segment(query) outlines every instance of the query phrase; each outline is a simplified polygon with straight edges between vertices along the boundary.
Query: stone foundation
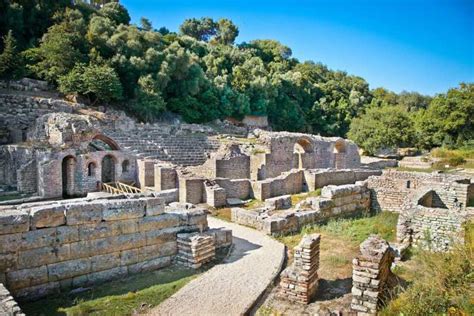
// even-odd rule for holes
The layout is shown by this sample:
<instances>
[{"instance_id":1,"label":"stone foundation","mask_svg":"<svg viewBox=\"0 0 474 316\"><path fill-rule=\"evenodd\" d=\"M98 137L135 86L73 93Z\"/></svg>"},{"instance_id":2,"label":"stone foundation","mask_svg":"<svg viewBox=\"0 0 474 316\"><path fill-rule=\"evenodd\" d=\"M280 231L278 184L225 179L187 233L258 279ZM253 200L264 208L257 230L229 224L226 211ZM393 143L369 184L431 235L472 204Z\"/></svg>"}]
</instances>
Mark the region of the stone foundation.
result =
<instances>
[{"instance_id":1,"label":"stone foundation","mask_svg":"<svg viewBox=\"0 0 474 316\"><path fill-rule=\"evenodd\" d=\"M207 230L207 216L204 210L194 209L169 208L164 213L164 205L160 199L149 198L94 200L93 201L71 200L60 203L53 202L21 205L16 208L2 210L0 214L0 274L6 281L6 285L15 297L22 300L31 300L68 289L88 286L132 274L164 267L170 265L177 252L177 233Z\"/></svg>"},{"instance_id":2,"label":"stone foundation","mask_svg":"<svg viewBox=\"0 0 474 316\"><path fill-rule=\"evenodd\" d=\"M294 247L294 261L292 265L284 270L281 274L281 280L279 286L279 297L292 301L300 303L309 304L316 291L318 283L318 274L320 250L320 235L318 234L304 236L298 246Z\"/></svg>"},{"instance_id":3,"label":"stone foundation","mask_svg":"<svg viewBox=\"0 0 474 316\"><path fill-rule=\"evenodd\" d=\"M183 265L196 269L200 268L204 264L214 260L215 256L215 239L213 235L202 233L187 233L183 234L178 234L177 239L178 249L177 262Z\"/></svg>"},{"instance_id":4,"label":"stone foundation","mask_svg":"<svg viewBox=\"0 0 474 316\"><path fill-rule=\"evenodd\" d=\"M387 299L387 295L394 277L390 269L395 257L395 252L386 241L375 235L372 235L360 245L360 255L353 260L353 280L351 309L358 315L376 315L378 310L382 307L384 300Z\"/></svg>"}]
</instances>

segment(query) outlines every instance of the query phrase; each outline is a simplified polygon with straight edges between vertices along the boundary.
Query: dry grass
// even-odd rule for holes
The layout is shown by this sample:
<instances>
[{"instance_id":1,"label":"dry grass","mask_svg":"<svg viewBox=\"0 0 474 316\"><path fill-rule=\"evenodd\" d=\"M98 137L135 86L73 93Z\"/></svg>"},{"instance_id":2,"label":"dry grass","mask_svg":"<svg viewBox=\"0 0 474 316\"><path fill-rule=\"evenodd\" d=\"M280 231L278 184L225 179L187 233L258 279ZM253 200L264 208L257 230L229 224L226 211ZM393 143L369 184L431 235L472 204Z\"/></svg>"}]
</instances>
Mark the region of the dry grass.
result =
<instances>
[{"instance_id":1,"label":"dry grass","mask_svg":"<svg viewBox=\"0 0 474 316\"><path fill-rule=\"evenodd\" d=\"M291 195L292 206L293 205L295 205L300 202L307 198L312 197L316 197L321 195L321 189L316 189L318 190L308 192Z\"/></svg>"},{"instance_id":2,"label":"dry grass","mask_svg":"<svg viewBox=\"0 0 474 316\"><path fill-rule=\"evenodd\" d=\"M217 209L211 209L211 215L225 221L231 222L231 209L229 208L219 208Z\"/></svg>"}]
</instances>

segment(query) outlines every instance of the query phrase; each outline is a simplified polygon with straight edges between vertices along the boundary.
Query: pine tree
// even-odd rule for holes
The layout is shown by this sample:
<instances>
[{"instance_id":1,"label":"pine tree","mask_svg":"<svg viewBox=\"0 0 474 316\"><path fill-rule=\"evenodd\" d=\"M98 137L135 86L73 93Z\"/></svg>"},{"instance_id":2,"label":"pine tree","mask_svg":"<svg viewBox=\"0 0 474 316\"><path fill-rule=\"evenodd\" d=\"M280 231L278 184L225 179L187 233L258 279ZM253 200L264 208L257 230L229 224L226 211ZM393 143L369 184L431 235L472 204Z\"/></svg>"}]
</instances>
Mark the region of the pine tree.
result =
<instances>
[{"instance_id":1,"label":"pine tree","mask_svg":"<svg viewBox=\"0 0 474 316\"><path fill-rule=\"evenodd\" d=\"M8 33L3 39L4 43L4 49L0 56L0 79L7 81L7 88L9 91L10 85L10 81L13 80L20 79L23 74L23 63L21 54L17 52L16 46L16 42L11 29Z\"/></svg>"}]
</instances>

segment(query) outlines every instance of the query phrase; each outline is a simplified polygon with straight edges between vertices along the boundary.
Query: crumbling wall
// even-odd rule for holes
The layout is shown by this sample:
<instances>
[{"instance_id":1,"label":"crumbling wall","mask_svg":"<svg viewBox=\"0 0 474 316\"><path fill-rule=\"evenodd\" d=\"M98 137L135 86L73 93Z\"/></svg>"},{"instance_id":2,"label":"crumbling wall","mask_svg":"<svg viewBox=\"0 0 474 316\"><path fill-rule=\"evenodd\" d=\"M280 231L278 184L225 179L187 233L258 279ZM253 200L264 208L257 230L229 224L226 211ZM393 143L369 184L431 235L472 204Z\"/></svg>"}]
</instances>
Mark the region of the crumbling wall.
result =
<instances>
[{"instance_id":1,"label":"crumbling wall","mask_svg":"<svg viewBox=\"0 0 474 316\"><path fill-rule=\"evenodd\" d=\"M467 220L468 216L467 212L455 212L447 209L437 208L429 208L421 206L417 206L412 209L406 211L400 214L397 225L397 241L401 243L419 245L424 248L436 251L447 251L455 244L464 243L465 233L463 225Z\"/></svg>"},{"instance_id":2,"label":"crumbling wall","mask_svg":"<svg viewBox=\"0 0 474 316\"><path fill-rule=\"evenodd\" d=\"M319 188L329 185L337 185L352 184L358 181L366 180L370 176L376 175L380 175L383 173L378 170L352 169L309 169L304 171L305 180L307 184L309 191L313 191Z\"/></svg>"},{"instance_id":3,"label":"crumbling wall","mask_svg":"<svg viewBox=\"0 0 474 316\"><path fill-rule=\"evenodd\" d=\"M286 172L275 178L263 180L252 183L253 190L255 199L264 200L269 198L282 195L293 194L299 193L304 191L304 172L301 170L293 170L289 172Z\"/></svg>"},{"instance_id":4,"label":"crumbling wall","mask_svg":"<svg viewBox=\"0 0 474 316\"><path fill-rule=\"evenodd\" d=\"M358 315L376 315L383 305L388 296L389 291L392 286L394 277L390 269L395 257L395 252L386 241L376 235L372 235L360 245L360 255L353 260L353 278L352 297L351 309Z\"/></svg>"},{"instance_id":5,"label":"crumbling wall","mask_svg":"<svg viewBox=\"0 0 474 316\"><path fill-rule=\"evenodd\" d=\"M167 190L174 189L178 187L178 180L177 173L176 169L170 166L163 166L155 163L154 168L154 187L155 191L162 191Z\"/></svg>"},{"instance_id":6,"label":"crumbling wall","mask_svg":"<svg viewBox=\"0 0 474 316\"><path fill-rule=\"evenodd\" d=\"M300 242L294 249L294 260L291 266L290 266L283 271L280 276L279 293L279 297L295 302L306 304L308 305L316 292L318 283L318 274L320 250L320 234L313 234L311 235L305 235Z\"/></svg>"},{"instance_id":7,"label":"crumbling wall","mask_svg":"<svg viewBox=\"0 0 474 316\"><path fill-rule=\"evenodd\" d=\"M326 222L331 219L336 218L343 218L355 216L369 211L370 201L370 194L364 182L355 184L336 186L327 186L323 188L320 197L309 198L295 206L295 209L269 213L266 209L248 210L237 208L232 208L231 213L232 221L237 223L255 228L261 230L270 235L295 232L308 225Z\"/></svg>"},{"instance_id":8,"label":"crumbling wall","mask_svg":"<svg viewBox=\"0 0 474 316\"><path fill-rule=\"evenodd\" d=\"M65 203L40 203L20 206L16 209L3 210L0 214L0 273L8 288L17 299L30 300L71 288L83 287L139 272L156 269L169 265L177 252L176 234L180 232L196 231L207 228L207 218L204 210L197 209L164 211L163 201L156 198L100 200L93 201L71 200Z\"/></svg>"},{"instance_id":9,"label":"crumbling wall","mask_svg":"<svg viewBox=\"0 0 474 316\"><path fill-rule=\"evenodd\" d=\"M419 199L425 194L431 190L435 191L443 203L449 209L464 210L468 202L469 180L461 176L433 173L407 172L392 170L384 170L382 176L376 177L371 177L367 180L369 189L372 191L372 208L375 210L385 210L399 212L405 209L411 208L418 203Z\"/></svg>"},{"instance_id":10,"label":"crumbling wall","mask_svg":"<svg viewBox=\"0 0 474 316\"><path fill-rule=\"evenodd\" d=\"M0 283L0 315L11 316L23 316L26 315L22 313L21 309L10 293L2 283Z\"/></svg>"},{"instance_id":11,"label":"crumbling wall","mask_svg":"<svg viewBox=\"0 0 474 316\"><path fill-rule=\"evenodd\" d=\"M30 148L22 146L14 145L7 145L5 146L0 146L0 185L9 186L15 188L18 186L17 171L23 166L27 164L31 161L35 159L34 151Z\"/></svg>"}]
</instances>

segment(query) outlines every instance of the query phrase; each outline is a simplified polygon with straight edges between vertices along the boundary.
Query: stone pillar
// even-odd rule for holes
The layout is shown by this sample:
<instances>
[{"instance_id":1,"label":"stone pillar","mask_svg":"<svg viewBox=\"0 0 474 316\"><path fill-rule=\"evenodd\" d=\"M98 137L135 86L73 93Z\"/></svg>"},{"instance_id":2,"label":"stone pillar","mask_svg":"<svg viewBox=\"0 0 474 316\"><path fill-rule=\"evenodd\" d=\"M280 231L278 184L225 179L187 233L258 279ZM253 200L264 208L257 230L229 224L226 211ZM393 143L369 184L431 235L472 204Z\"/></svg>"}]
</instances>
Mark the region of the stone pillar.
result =
<instances>
[{"instance_id":1,"label":"stone pillar","mask_svg":"<svg viewBox=\"0 0 474 316\"><path fill-rule=\"evenodd\" d=\"M308 304L316 292L318 283L318 276L317 272L319 265L320 235L318 234L314 234L310 235L305 235L299 244L299 245L294 248L294 261L292 265L284 270L281 275L281 279L279 287L279 296L282 298L301 303Z\"/></svg>"},{"instance_id":2,"label":"stone pillar","mask_svg":"<svg viewBox=\"0 0 474 316\"><path fill-rule=\"evenodd\" d=\"M178 263L182 264L189 267L196 269L200 268L203 264L213 260L215 257L215 239L214 235L210 234L200 233L185 233L181 234L177 234L178 252L177 259Z\"/></svg>"},{"instance_id":3,"label":"stone pillar","mask_svg":"<svg viewBox=\"0 0 474 316\"><path fill-rule=\"evenodd\" d=\"M391 282L394 277L390 269L395 257L395 252L385 240L376 235L372 235L360 245L360 255L353 260L353 280L351 309L358 315L376 315L384 300L391 286Z\"/></svg>"},{"instance_id":4,"label":"stone pillar","mask_svg":"<svg viewBox=\"0 0 474 316\"><path fill-rule=\"evenodd\" d=\"M137 160L138 176L139 183L140 187L142 190L146 187L154 187L155 183L154 176L154 166L155 162L153 161L141 159L142 160Z\"/></svg>"},{"instance_id":5,"label":"stone pillar","mask_svg":"<svg viewBox=\"0 0 474 316\"><path fill-rule=\"evenodd\" d=\"M178 188L177 181L177 173L175 168L169 167L165 167L158 165L154 165L154 185L155 191L162 191L172 189Z\"/></svg>"}]
</instances>

